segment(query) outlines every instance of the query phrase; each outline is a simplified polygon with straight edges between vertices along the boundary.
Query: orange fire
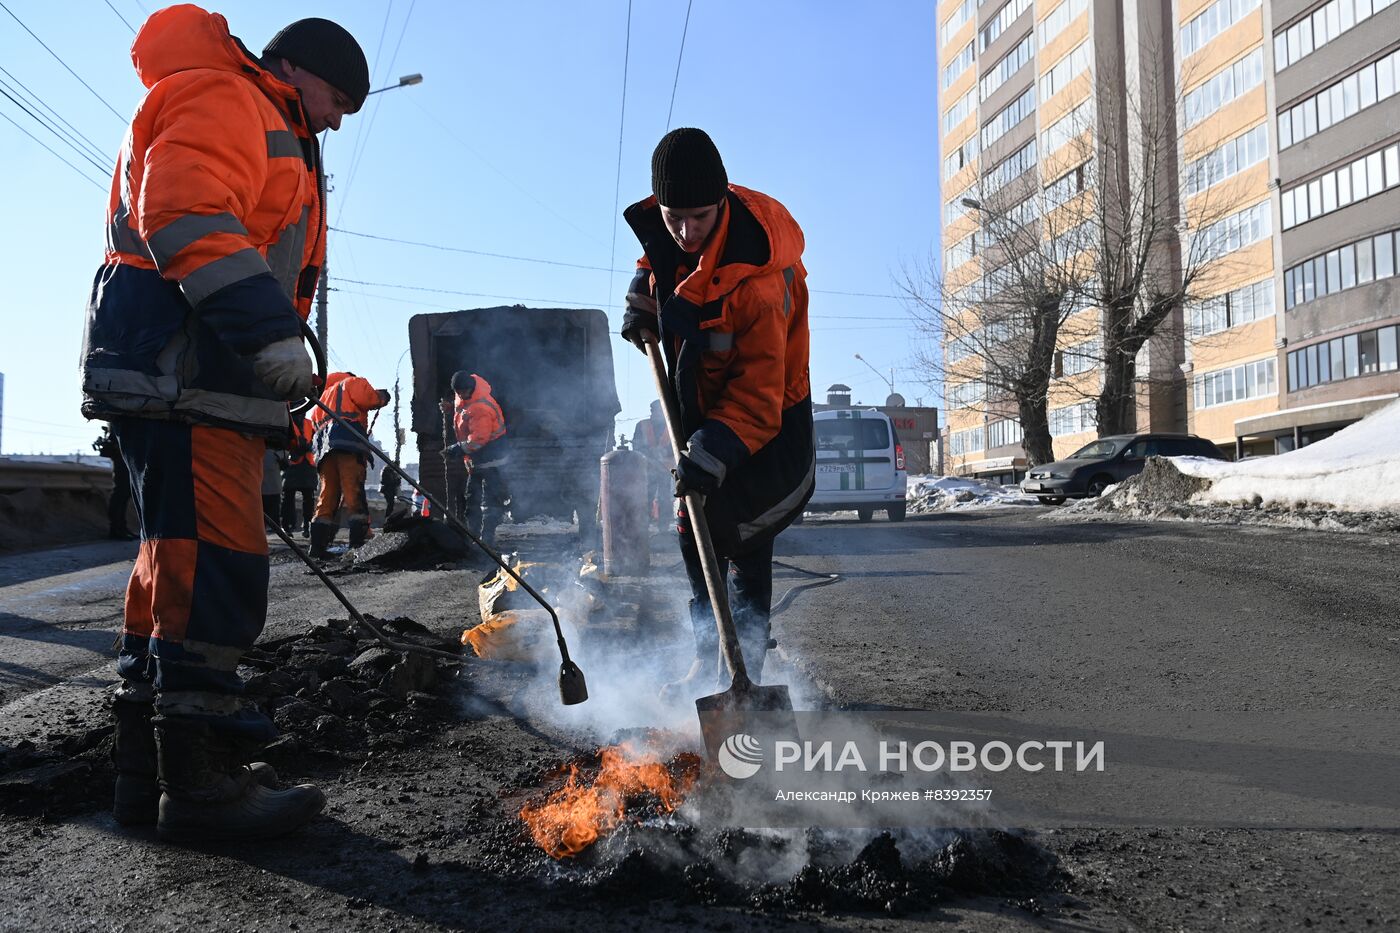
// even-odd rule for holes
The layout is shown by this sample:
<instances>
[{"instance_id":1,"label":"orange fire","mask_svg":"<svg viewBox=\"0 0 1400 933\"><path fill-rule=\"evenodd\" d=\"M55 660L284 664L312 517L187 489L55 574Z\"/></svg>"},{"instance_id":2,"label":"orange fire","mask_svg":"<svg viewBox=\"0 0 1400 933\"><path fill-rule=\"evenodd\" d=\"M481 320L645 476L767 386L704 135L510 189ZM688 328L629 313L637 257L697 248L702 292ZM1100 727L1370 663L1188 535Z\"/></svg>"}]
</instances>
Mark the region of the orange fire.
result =
<instances>
[{"instance_id":1,"label":"orange fire","mask_svg":"<svg viewBox=\"0 0 1400 933\"><path fill-rule=\"evenodd\" d=\"M695 768L687 768L677 779L661 760L646 758L644 754L628 744L602 748L600 771L591 784L585 784L576 765L571 765L567 783L539 805L526 804L519 812L537 845L552 857L560 859L577 855L616 827L624 818L628 796L645 793L653 795L666 812L673 811L683 800L695 780Z\"/></svg>"}]
</instances>

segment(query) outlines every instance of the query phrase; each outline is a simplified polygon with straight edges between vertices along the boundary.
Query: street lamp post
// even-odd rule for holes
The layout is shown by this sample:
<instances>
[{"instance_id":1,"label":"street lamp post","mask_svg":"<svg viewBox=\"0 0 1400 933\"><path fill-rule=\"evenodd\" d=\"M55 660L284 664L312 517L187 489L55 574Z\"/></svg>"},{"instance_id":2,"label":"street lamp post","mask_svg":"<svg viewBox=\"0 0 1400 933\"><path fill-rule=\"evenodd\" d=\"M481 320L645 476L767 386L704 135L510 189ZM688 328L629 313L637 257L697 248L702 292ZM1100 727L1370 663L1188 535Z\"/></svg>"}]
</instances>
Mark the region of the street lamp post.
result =
<instances>
[{"instance_id":1,"label":"street lamp post","mask_svg":"<svg viewBox=\"0 0 1400 933\"><path fill-rule=\"evenodd\" d=\"M328 269L328 249L327 258L321 265L317 293L315 329L318 340L329 359L328 330L328 292L329 288ZM420 84L424 77L418 73L401 76L396 84L369 91L366 97L389 90ZM323 216L329 216L328 203L322 203ZM326 190L328 196L330 189L328 182Z\"/></svg>"},{"instance_id":2,"label":"street lamp post","mask_svg":"<svg viewBox=\"0 0 1400 933\"><path fill-rule=\"evenodd\" d=\"M893 378L894 368L891 366L890 375L888 378L858 353L855 353L854 358L860 361L873 371L880 377L882 381L885 381L889 388L889 393L891 396L895 395L894 382Z\"/></svg>"}]
</instances>

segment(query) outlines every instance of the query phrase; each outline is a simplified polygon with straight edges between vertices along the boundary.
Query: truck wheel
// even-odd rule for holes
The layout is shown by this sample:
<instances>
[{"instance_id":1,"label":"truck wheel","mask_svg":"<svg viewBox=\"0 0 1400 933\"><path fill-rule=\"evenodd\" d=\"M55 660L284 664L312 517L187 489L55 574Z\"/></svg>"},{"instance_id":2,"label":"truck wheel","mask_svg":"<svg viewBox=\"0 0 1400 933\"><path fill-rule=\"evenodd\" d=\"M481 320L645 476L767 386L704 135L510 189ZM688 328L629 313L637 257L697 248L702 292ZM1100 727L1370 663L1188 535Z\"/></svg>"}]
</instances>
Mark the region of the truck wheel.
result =
<instances>
[{"instance_id":1,"label":"truck wheel","mask_svg":"<svg viewBox=\"0 0 1400 933\"><path fill-rule=\"evenodd\" d=\"M873 519L874 509L869 507L862 507L857 509L858 520L861 522L869 522Z\"/></svg>"},{"instance_id":2,"label":"truck wheel","mask_svg":"<svg viewBox=\"0 0 1400 933\"><path fill-rule=\"evenodd\" d=\"M1048 505L1058 505L1063 504L1066 500L1066 498L1062 496L1039 496L1038 499L1040 503Z\"/></svg>"},{"instance_id":3,"label":"truck wheel","mask_svg":"<svg viewBox=\"0 0 1400 933\"><path fill-rule=\"evenodd\" d=\"M905 520L906 514L906 503L898 503L900 504L890 506L887 510L888 519L892 522L901 522Z\"/></svg>"}]
</instances>

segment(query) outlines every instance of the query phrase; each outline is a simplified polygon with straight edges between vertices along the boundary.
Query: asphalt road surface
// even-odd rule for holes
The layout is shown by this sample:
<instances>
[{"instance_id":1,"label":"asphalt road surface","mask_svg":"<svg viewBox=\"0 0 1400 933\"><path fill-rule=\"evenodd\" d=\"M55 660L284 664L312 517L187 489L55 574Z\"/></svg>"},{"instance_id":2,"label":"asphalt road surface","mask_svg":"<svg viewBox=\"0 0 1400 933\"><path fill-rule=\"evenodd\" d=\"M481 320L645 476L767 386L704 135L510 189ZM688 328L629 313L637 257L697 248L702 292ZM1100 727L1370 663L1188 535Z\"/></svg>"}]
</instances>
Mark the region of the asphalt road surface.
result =
<instances>
[{"instance_id":1,"label":"asphalt road surface","mask_svg":"<svg viewBox=\"0 0 1400 933\"><path fill-rule=\"evenodd\" d=\"M427 743L381 744L352 762L319 761L306 773L328 789L328 814L285 843L189 851L159 844L149 832L123 832L98 809L53 819L21 812L0 816L0 930L191 929L401 930L507 928L1162 929L1177 930L1382 929L1400 926L1400 836L1393 832L1123 826L1042 831L1035 842L1059 861L1060 882L1031 901L969 896L914 914L777 912L654 901L623 903L508 872L489 826L519 805L505 792L522 779L521 761L557 760L652 711L622 665L589 657L592 717L559 715L546 694L526 689L485 662L467 663L450 693L451 721ZM1354 535L1172 524L1065 524L1041 520L1037 508L912 517L901 525L822 516L789 531L779 540L780 567L774 592L786 605L774 622L781 651L773 666L809 702L855 709L1002 711L1052 709L1130 711L1395 710L1400 631L1400 542ZM130 546L101 544L0 558L0 745L99 724ZM459 570L340 577L362 610L383 617L407 615L443 634L457 634L475 613L475 594ZM275 561L268 638L283 637L341 612L313 579L284 559ZM659 539L654 563L675 577L671 544ZM836 584L815 587L811 573L841 575Z\"/></svg>"}]
</instances>

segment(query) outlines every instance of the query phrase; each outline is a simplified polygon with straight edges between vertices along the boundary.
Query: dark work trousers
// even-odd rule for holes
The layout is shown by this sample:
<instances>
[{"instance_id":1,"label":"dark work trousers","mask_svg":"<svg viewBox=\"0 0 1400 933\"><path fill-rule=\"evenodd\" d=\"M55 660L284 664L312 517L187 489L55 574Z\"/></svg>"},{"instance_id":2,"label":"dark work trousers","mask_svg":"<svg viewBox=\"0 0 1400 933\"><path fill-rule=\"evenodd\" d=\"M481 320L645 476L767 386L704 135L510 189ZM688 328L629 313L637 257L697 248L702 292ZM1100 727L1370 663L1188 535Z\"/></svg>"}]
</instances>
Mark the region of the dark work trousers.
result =
<instances>
[{"instance_id":1,"label":"dark work trousers","mask_svg":"<svg viewBox=\"0 0 1400 933\"><path fill-rule=\"evenodd\" d=\"M131 497L131 483L130 472L123 457L118 456L112 459L113 477L113 488L109 498L108 507L109 533L115 535L128 534L127 512Z\"/></svg>"},{"instance_id":2,"label":"dark work trousers","mask_svg":"<svg viewBox=\"0 0 1400 933\"><path fill-rule=\"evenodd\" d=\"M721 575L728 579L731 609L746 668L751 679L760 682L768 647L773 584L773 546L771 542L741 557L731 559L717 554ZM681 551L692 592L690 609L696 645L696 657L701 660L718 659L721 674L728 671L720 652L718 632L705 581L698 548L682 505L677 524Z\"/></svg>"},{"instance_id":3,"label":"dark work trousers","mask_svg":"<svg viewBox=\"0 0 1400 933\"><path fill-rule=\"evenodd\" d=\"M268 718L242 701L243 686L237 670L240 659L262 631L266 617L269 564L261 497L265 441L222 428L131 418L112 422L132 480L140 523L140 549L127 589L117 672L134 691L155 689L157 711L164 715L198 717L238 740L267 742L278 733Z\"/></svg>"},{"instance_id":4,"label":"dark work trousers","mask_svg":"<svg viewBox=\"0 0 1400 933\"><path fill-rule=\"evenodd\" d=\"M486 544L494 546L495 532L505 513L509 495L503 469L498 467L475 467L467 475L467 488L466 523Z\"/></svg>"},{"instance_id":5,"label":"dark work trousers","mask_svg":"<svg viewBox=\"0 0 1400 933\"><path fill-rule=\"evenodd\" d=\"M300 489L288 488L284 487L281 503L281 521L285 529L292 531L309 526L315 512L316 491L314 487L309 489ZM301 498L300 519L298 519L298 511L296 501L299 494Z\"/></svg>"}]
</instances>

